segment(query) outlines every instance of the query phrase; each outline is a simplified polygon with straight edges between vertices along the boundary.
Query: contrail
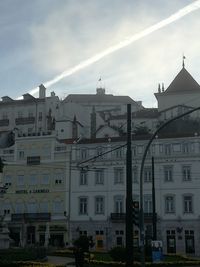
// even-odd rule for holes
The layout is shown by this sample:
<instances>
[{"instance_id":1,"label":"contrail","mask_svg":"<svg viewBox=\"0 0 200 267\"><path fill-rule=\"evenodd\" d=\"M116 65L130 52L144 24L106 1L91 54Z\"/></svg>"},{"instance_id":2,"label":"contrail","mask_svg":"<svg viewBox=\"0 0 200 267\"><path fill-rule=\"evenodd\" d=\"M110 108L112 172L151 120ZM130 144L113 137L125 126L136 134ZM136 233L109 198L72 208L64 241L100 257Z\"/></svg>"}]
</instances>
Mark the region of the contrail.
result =
<instances>
[{"instance_id":1,"label":"contrail","mask_svg":"<svg viewBox=\"0 0 200 267\"><path fill-rule=\"evenodd\" d=\"M190 4L179 10L167 18L157 23L138 33L131 36L127 37L122 41L117 44L112 46L97 54L81 62L77 65L71 68L66 70L52 79L44 83L43 83L46 88L47 86L47 88L63 79L64 78L73 74L100 60L106 56L111 54L120 49L127 46L144 37L170 24L176 21L190 13L200 8L200 0L198 0ZM38 88L35 88L28 93L33 94L34 94L38 92Z\"/></svg>"}]
</instances>

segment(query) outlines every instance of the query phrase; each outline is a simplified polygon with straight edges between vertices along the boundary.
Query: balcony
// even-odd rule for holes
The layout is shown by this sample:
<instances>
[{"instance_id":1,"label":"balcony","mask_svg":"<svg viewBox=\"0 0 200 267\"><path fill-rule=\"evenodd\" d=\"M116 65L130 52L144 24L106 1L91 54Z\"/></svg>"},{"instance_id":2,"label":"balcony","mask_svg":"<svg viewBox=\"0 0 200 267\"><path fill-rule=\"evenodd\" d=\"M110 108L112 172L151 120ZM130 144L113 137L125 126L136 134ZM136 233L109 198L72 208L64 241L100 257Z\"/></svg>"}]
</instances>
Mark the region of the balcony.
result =
<instances>
[{"instance_id":1,"label":"balcony","mask_svg":"<svg viewBox=\"0 0 200 267\"><path fill-rule=\"evenodd\" d=\"M110 215L111 221L117 221L117 222L121 221L125 221L126 215L126 213L111 213L111 217Z\"/></svg>"},{"instance_id":2,"label":"balcony","mask_svg":"<svg viewBox=\"0 0 200 267\"><path fill-rule=\"evenodd\" d=\"M15 121L16 125L20 125L33 124L35 123L35 117L24 117L20 118L16 118Z\"/></svg>"},{"instance_id":3,"label":"balcony","mask_svg":"<svg viewBox=\"0 0 200 267\"><path fill-rule=\"evenodd\" d=\"M126 213L111 213L110 215L111 221L116 222L125 222L126 217ZM144 222L146 223L150 223L152 222L153 214L154 213L144 213ZM156 216L157 218L157 213Z\"/></svg>"},{"instance_id":4,"label":"balcony","mask_svg":"<svg viewBox=\"0 0 200 267\"><path fill-rule=\"evenodd\" d=\"M39 165L40 163L40 156L29 156L31 157L27 157L27 165Z\"/></svg>"},{"instance_id":5,"label":"balcony","mask_svg":"<svg viewBox=\"0 0 200 267\"><path fill-rule=\"evenodd\" d=\"M50 221L51 219L51 213L19 213L15 214L11 214L11 221L14 222L36 222L38 221L43 222Z\"/></svg>"},{"instance_id":6,"label":"balcony","mask_svg":"<svg viewBox=\"0 0 200 267\"><path fill-rule=\"evenodd\" d=\"M9 119L3 119L1 120L0 121L0 127L4 126L8 126L9 124Z\"/></svg>"}]
</instances>

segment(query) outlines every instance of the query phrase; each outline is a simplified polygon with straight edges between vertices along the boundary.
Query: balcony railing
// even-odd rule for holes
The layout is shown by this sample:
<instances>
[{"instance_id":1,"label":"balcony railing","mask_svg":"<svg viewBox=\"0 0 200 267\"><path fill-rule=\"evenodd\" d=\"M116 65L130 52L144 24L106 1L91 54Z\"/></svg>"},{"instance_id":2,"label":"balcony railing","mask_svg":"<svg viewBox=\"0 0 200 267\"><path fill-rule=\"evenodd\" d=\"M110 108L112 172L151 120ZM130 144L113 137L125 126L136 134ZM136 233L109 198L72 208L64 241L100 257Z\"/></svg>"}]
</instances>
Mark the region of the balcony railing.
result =
<instances>
[{"instance_id":1,"label":"balcony railing","mask_svg":"<svg viewBox=\"0 0 200 267\"><path fill-rule=\"evenodd\" d=\"M3 119L1 120L0 121L0 127L3 126L8 126L9 124L9 119Z\"/></svg>"},{"instance_id":2,"label":"balcony railing","mask_svg":"<svg viewBox=\"0 0 200 267\"><path fill-rule=\"evenodd\" d=\"M16 118L15 121L16 125L20 125L31 124L35 123L35 117L24 117L20 118Z\"/></svg>"},{"instance_id":3,"label":"balcony railing","mask_svg":"<svg viewBox=\"0 0 200 267\"><path fill-rule=\"evenodd\" d=\"M40 163L40 156L31 156L27 157L27 165L39 165Z\"/></svg>"},{"instance_id":4,"label":"balcony railing","mask_svg":"<svg viewBox=\"0 0 200 267\"><path fill-rule=\"evenodd\" d=\"M117 222L121 221L125 221L126 217L126 213L111 213L110 215L111 221L117 221ZM149 223L152 222L153 214L154 213L144 213L144 219L145 223ZM157 214L156 215L157 217Z\"/></svg>"},{"instance_id":5,"label":"balcony railing","mask_svg":"<svg viewBox=\"0 0 200 267\"><path fill-rule=\"evenodd\" d=\"M126 213L111 213L111 220L114 221L124 221L126 217Z\"/></svg>"},{"instance_id":6,"label":"balcony railing","mask_svg":"<svg viewBox=\"0 0 200 267\"><path fill-rule=\"evenodd\" d=\"M50 221L51 219L51 213L18 213L16 214L11 214L11 221L16 222L26 222L43 221Z\"/></svg>"}]
</instances>

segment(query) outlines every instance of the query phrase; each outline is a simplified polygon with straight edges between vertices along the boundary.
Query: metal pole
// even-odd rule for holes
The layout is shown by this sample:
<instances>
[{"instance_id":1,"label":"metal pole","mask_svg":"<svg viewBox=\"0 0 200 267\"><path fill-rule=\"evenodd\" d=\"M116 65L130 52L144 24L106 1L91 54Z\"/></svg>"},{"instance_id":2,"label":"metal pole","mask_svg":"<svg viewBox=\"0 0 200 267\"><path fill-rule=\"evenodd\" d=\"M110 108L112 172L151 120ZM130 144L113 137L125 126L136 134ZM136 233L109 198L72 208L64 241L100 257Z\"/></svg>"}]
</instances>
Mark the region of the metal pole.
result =
<instances>
[{"instance_id":1,"label":"metal pole","mask_svg":"<svg viewBox=\"0 0 200 267\"><path fill-rule=\"evenodd\" d=\"M152 216L153 232L153 240L157 240L157 225L156 210L155 192L155 179L154 164L154 157L152 157L152 210L153 216Z\"/></svg>"},{"instance_id":2,"label":"metal pole","mask_svg":"<svg viewBox=\"0 0 200 267\"><path fill-rule=\"evenodd\" d=\"M131 140L131 104L128 104L127 107L127 145L126 166L126 267L132 267L133 265L133 226L132 205L132 161Z\"/></svg>"},{"instance_id":3,"label":"metal pole","mask_svg":"<svg viewBox=\"0 0 200 267\"><path fill-rule=\"evenodd\" d=\"M160 126L154 133L147 144L145 148L141 163L140 174L140 216L141 220L140 221L140 233L141 251L141 266L144 267L145 267L145 262L144 243L144 221L143 202L143 174L144 164L147 154L149 148L154 139L158 133L159 132L169 124L174 121L198 110L200 110L200 107L197 107L186 112L167 121Z\"/></svg>"}]
</instances>

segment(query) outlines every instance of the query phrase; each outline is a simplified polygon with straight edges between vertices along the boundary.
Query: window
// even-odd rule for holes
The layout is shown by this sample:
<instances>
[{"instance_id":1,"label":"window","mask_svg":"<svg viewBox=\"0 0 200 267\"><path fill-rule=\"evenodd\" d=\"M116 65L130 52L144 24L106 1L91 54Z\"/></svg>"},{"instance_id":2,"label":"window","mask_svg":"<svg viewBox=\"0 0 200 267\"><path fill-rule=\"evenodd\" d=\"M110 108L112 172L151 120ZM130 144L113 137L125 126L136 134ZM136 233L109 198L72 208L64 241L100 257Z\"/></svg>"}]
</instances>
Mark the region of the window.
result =
<instances>
[{"instance_id":1,"label":"window","mask_svg":"<svg viewBox=\"0 0 200 267\"><path fill-rule=\"evenodd\" d=\"M182 152L185 153L189 153L189 144L187 143L183 143L182 146Z\"/></svg>"},{"instance_id":2,"label":"window","mask_svg":"<svg viewBox=\"0 0 200 267\"><path fill-rule=\"evenodd\" d=\"M63 214L64 210L63 205L63 201L59 199L55 199L53 202L53 212L57 214Z\"/></svg>"},{"instance_id":3,"label":"window","mask_svg":"<svg viewBox=\"0 0 200 267\"><path fill-rule=\"evenodd\" d=\"M62 179L55 179L55 184L57 185L62 184Z\"/></svg>"},{"instance_id":4,"label":"window","mask_svg":"<svg viewBox=\"0 0 200 267\"><path fill-rule=\"evenodd\" d=\"M6 175L4 179L4 182L6 186L11 186L12 182L12 180L11 175Z\"/></svg>"},{"instance_id":5,"label":"window","mask_svg":"<svg viewBox=\"0 0 200 267\"><path fill-rule=\"evenodd\" d=\"M138 172L137 167L133 167L132 172L132 179L133 183L138 183Z\"/></svg>"},{"instance_id":6,"label":"window","mask_svg":"<svg viewBox=\"0 0 200 267\"><path fill-rule=\"evenodd\" d=\"M19 159L24 159L24 151L19 151Z\"/></svg>"},{"instance_id":7,"label":"window","mask_svg":"<svg viewBox=\"0 0 200 267\"><path fill-rule=\"evenodd\" d=\"M38 119L40 121L42 121L42 112L39 112Z\"/></svg>"},{"instance_id":8,"label":"window","mask_svg":"<svg viewBox=\"0 0 200 267\"><path fill-rule=\"evenodd\" d=\"M11 206L9 202L5 202L3 206L4 215L10 214L11 210Z\"/></svg>"},{"instance_id":9,"label":"window","mask_svg":"<svg viewBox=\"0 0 200 267\"><path fill-rule=\"evenodd\" d=\"M173 180L173 167L171 166L164 166L164 181L167 182L172 182Z\"/></svg>"},{"instance_id":10,"label":"window","mask_svg":"<svg viewBox=\"0 0 200 267\"><path fill-rule=\"evenodd\" d=\"M175 213L175 197L173 196L166 196L165 199L165 213Z\"/></svg>"},{"instance_id":11,"label":"window","mask_svg":"<svg viewBox=\"0 0 200 267\"><path fill-rule=\"evenodd\" d=\"M82 236L87 236L87 231L85 230L81 230L80 232L79 230L79 235Z\"/></svg>"},{"instance_id":12,"label":"window","mask_svg":"<svg viewBox=\"0 0 200 267\"><path fill-rule=\"evenodd\" d=\"M17 182L19 187L20 186L24 186L24 175L18 175Z\"/></svg>"},{"instance_id":13,"label":"window","mask_svg":"<svg viewBox=\"0 0 200 267\"><path fill-rule=\"evenodd\" d=\"M123 196L116 196L114 199L114 212L117 213L123 213L124 209L123 204Z\"/></svg>"},{"instance_id":14,"label":"window","mask_svg":"<svg viewBox=\"0 0 200 267\"><path fill-rule=\"evenodd\" d=\"M104 246L104 240L102 239L97 239L96 243L97 241L96 245L97 249L102 249Z\"/></svg>"},{"instance_id":15,"label":"window","mask_svg":"<svg viewBox=\"0 0 200 267\"><path fill-rule=\"evenodd\" d=\"M96 230L95 234L96 232L96 235L104 235L104 231L102 230Z\"/></svg>"},{"instance_id":16,"label":"window","mask_svg":"<svg viewBox=\"0 0 200 267\"><path fill-rule=\"evenodd\" d=\"M86 159L87 157L87 150L88 149L85 148L81 149L80 153L81 159Z\"/></svg>"},{"instance_id":17,"label":"window","mask_svg":"<svg viewBox=\"0 0 200 267\"><path fill-rule=\"evenodd\" d=\"M95 183L96 185L100 184L100 185L104 184L104 170L103 169L101 170L96 170L95 173Z\"/></svg>"},{"instance_id":18,"label":"window","mask_svg":"<svg viewBox=\"0 0 200 267\"><path fill-rule=\"evenodd\" d=\"M49 183L49 174L44 174L42 175L41 184L46 185L50 184Z\"/></svg>"},{"instance_id":19,"label":"window","mask_svg":"<svg viewBox=\"0 0 200 267\"><path fill-rule=\"evenodd\" d=\"M28 213L36 213L37 211L37 205L36 201L33 200L29 202L28 201L27 208Z\"/></svg>"},{"instance_id":20,"label":"window","mask_svg":"<svg viewBox=\"0 0 200 267\"><path fill-rule=\"evenodd\" d=\"M194 230L185 230L185 251L188 255L190 253L194 254L195 252L195 239Z\"/></svg>"},{"instance_id":21,"label":"window","mask_svg":"<svg viewBox=\"0 0 200 267\"><path fill-rule=\"evenodd\" d=\"M123 148L118 148L120 149L116 149L115 152L115 157L118 158L122 158L123 154Z\"/></svg>"},{"instance_id":22,"label":"window","mask_svg":"<svg viewBox=\"0 0 200 267\"><path fill-rule=\"evenodd\" d=\"M99 159L105 158L105 155L101 155L104 153L104 149L101 147L97 147L96 150L96 155L97 155Z\"/></svg>"},{"instance_id":23,"label":"window","mask_svg":"<svg viewBox=\"0 0 200 267\"><path fill-rule=\"evenodd\" d=\"M17 202L15 205L15 213L23 213L25 211L24 207L24 203L22 202Z\"/></svg>"},{"instance_id":24,"label":"window","mask_svg":"<svg viewBox=\"0 0 200 267\"><path fill-rule=\"evenodd\" d=\"M144 153L143 152L143 146L142 145L138 145L137 148L137 150L138 154Z\"/></svg>"},{"instance_id":25,"label":"window","mask_svg":"<svg viewBox=\"0 0 200 267\"><path fill-rule=\"evenodd\" d=\"M165 144L164 149L165 155L170 155L171 153L171 145L169 144Z\"/></svg>"},{"instance_id":26,"label":"window","mask_svg":"<svg viewBox=\"0 0 200 267\"><path fill-rule=\"evenodd\" d=\"M32 185L37 185L37 178L36 174L30 174L30 178L29 176L30 181L29 184Z\"/></svg>"},{"instance_id":27,"label":"window","mask_svg":"<svg viewBox=\"0 0 200 267\"><path fill-rule=\"evenodd\" d=\"M152 213L152 196L150 195L145 195L144 198L144 212L147 213Z\"/></svg>"},{"instance_id":28,"label":"window","mask_svg":"<svg viewBox=\"0 0 200 267\"><path fill-rule=\"evenodd\" d=\"M115 168L114 171L114 183L117 184L123 184L124 181L123 180L124 176L123 178L123 168Z\"/></svg>"},{"instance_id":29,"label":"window","mask_svg":"<svg viewBox=\"0 0 200 267\"><path fill-rule=\"evenodd\" d=\"M190 195L187 196L184 196L183 199L183 203L184 201L183 205L184 211L183 209L184 213L193 213L193 197Z\"/></svg>"},{"instance_id":30,"label":"window","mask_svg":"<svg viewBox=\"0 0 200 267\"><path fill-rule=\"evenodd\" d=\"M79 200L79 214L82 215L87 215L88 207L88 201L87 197L80 197Z\"/></svg>"},{"instance_id":31,"label":"window","mask_svg":"<svg viewBox=\"0 0 200 267\"><path fill-rule=\"evenodd\" d=\"M98 214L103 214L104 212L104 197L100 196L96 197L95 198L95 213Z\"/></svg>"},{"instance_id":32,"label":"window","mask_svg":"<svg viewBox=\"0 0 200 267\"><path fill-rule=\"evenodd\" d=\"M63 184L63 174L61 173L56 173L55 176L55 183L56 185L60 185Z\"/></svg>"},{"instance_id":33,"label":"window","mask_svg":"<svg viewBox=\"0 0 200 267\"><path fill-rule=\"evenodd\" d=\"M48 211L48 201L45 200L45 201L40 202L40 211L44 213L47 213Z\"/></svg>"},{"instance_id":34,"label":"window","mask_svg":"<svg viewBox=\"0 0 200 267\"><path fill-rule=\"evenodd\" d=\"M83 170L81 170L80 173L80 185L87 185L87 175L88 175L87 171Z\"/></svg>"},{"instance_id":35,"label":"window","mask_svg":"<svg viewBox=\"0 0 200 267\"><path fill-rule=\"evenodd\" d=\"M144 168L144 182L152 182L152 172L151 167L148 167Z\"/></svg>"},{"instance_id":36,"label":"window","mask_svg":"<svg viewBox=\"0 0 200 267\"><path fill-rule=\"evenodd\" d=\"M191 166L183 166L182 169L183 181L191 181Z\"/></svg>"}]
</instances>

